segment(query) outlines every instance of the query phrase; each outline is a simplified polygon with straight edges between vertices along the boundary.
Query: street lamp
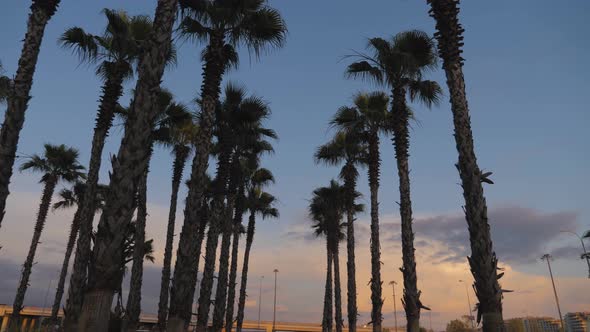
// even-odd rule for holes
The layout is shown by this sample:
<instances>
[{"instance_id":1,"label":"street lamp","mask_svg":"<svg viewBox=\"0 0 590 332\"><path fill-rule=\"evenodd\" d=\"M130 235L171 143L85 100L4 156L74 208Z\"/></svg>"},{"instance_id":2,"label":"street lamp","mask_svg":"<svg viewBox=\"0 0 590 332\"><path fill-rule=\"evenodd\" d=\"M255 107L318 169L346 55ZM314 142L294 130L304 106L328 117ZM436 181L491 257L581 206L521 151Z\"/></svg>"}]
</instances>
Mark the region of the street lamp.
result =
<instances>
[{"instance_id":1,"label":"street lamp","mask_svg":"<svg viewBox=\"0 0 590 332\"><path fill-rule=\"evenodd\" d=\"M275 332L276 322L276 305L277 287L277 275L279 271L278 269L274 269L275 278L274 293L274 300L273 315L273 319L272 332Z\"/></svg>"},{"instance_id":2,"label":"street lamp","mask_svg":"<svg viewBox=\"0 0 590 332\"><path fill-rule=\"evenodd\" d=\"M472 319L471 310L472 307L471 307L469 294L467 286L467 282L463 280L459 280L459 282L464 284L467 297L468 307L468 314L467 316L471 323L472 329L475 330L474 319Z\"/></svg>"},{"instance_id":3,"label":"street lamp","mask_svg":"<svg viewBox=\"0 0 590 332\"><path fill-rule=\"evenodd\" d=\"M586 238L590 238L590 230L587 231L581 236L576 233L572 231L560 230L562 231L559 232L572 234L579 238L583 250L583 254L581 255L581 259L586 259L586 260L588 267L588 278L590 278L590 253L587 252L585 246L583 239Z\"/></svg>"},{"instance_id":4,"label":"street lamp","mask_svg":"<svg viewBox=\"0 0 590 332\"><path fill-rule=\"evenodd\" d=\"M552 284L557 307L562 329L565 327L563 321L563 319L560 308L559 301L554 281L551 268L550 261L553 257L549 254L544 254L541 258L541 260L546 260L547 262L550 275Z\"/></svg>"},{"instance_id":5,"label":"street lamp","mask_svg":"<svg viewBox=\"0 0 590 332\"><path fill-rule=\"evenodd\" d=\"M392 287L393 293L393 297L394 313L395 327L395 331L397 331L397 312L396 307L395 290L395 285L398 284L394 281L390 281L390 283L389 283Z\"/></svg>"},{"instance_id":6,"label":"street lamp","mask_svg":"<svg viewBox=\"0 0 590 332\"><path fill-rule=\"evenodd\" d=\"M264 276L261 276L260 279L259 299L258 304L259 304L258 317L258 329L260 329L261 317L261 308L262 290L262 284Z\"/></svg>"}]
</instances>

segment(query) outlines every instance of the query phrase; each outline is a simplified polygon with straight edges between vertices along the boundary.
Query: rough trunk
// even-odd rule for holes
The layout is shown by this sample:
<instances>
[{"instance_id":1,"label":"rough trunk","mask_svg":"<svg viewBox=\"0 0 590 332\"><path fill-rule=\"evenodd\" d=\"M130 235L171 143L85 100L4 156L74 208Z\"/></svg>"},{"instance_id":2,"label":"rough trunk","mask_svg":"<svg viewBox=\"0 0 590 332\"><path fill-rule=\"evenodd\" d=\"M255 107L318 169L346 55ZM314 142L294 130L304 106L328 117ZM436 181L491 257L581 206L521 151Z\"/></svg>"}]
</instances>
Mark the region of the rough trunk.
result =
<instances>
[{"instance_id":1,"label":"rough trunk","mask_svg":"<svg viewBox=\"0 0 590 332\"><path fill-rule=\"evenodd\" d=\"M330 246L330 242L327 240L326 250L327 252L327 266L326 279L324 300L324 304L322 324L322 332L331 332L333 327L332 312L332 258L332 254Z\"/></svg>"},{"instance_id":2,"label":"rough trunk","mask_svg":"<svg viewBox=\"0 0 590 332\"><path fill-rule=\"evenodd\" d=\"M160 293L158 309L158 329L161 331L165 330L168 308L168 302L171 271L171 266L173 245L178 193L182 177L182 173L190 150L184 146L177 146L175 149L175 158L173 164L172 191L171 195L167 230L162 272Z\"/></svg>"},{"instance_id":3,"label":"rough trunk","mask_svg":"<svg viewBox=\"0 0 590 332\"><path fill-rule=\"evenodd\" d=\"M335 316L336 332L342 332L343 323L342 314L341 286L340 278L339 255L339 247L338 240L334 238L333 249L333 256L334 278L334 296L335 312Z\"/></svg>"},{"instance_id":4,"label":"rough trunk","mask_svg":"<svg viewBox=\"0 0 590 332\"><path fill-rule=\"evenodd\" d=\"M211 145L212 130L215 114L215 109L219 98L224 67L222 62L223 34L216 34L211 37L203 68L203 82L201 90L201 105L200 128L196 143L197 153L193 161L188 196L187 195L183 228L180 237L173 281L171 289L171 295L169 315L169 322L176 322L174 327L169 326L167 331L176 332L182 332L191 319L191 308L194 295L194 289L197 277L196 258L193 254L197 250L195 238L197 231L199 220L197 213L200 209L205 188L205 177ZM212 280L215 257L215 251L217 247L217 235L212 243L207 240L207 256L205 260L209 270L206 282L201 284L201 294L208 294L206 300L200 296L199 308L206 309L205 316L201 316L198 331L204 331L207 321ZM212 219L213 232L217 231L216 221ZM203 293L203 287L209 289Z\"/></svg>"},{"instance_id":5,"label":"rough trunk","mask_svg":"<svg viewBox=\"0 0 590 332\"><path fill-rule=\"evenodd\" d=\"M405 98L406 93L404 87L396 87L393 91L393 102L392 106L394 135L393 140L398 171L400 199L401 233L402 243L402 257L403 265L401 269L404 281L404 288L402 302L405 310L407 322L407 330L410 332L419 332L420 325L419 324L421 304L419 297L421 292L418 289L414 242L414 234L412 228L413 222L410 189L409 152L409 114L406 107Z\"/></svg>"},{"instance_id":6,"label":"rough trunk","mask_svg":"<svg viewBox=\"0 0 590 332\"><path fill-rule=\"evenodd\" d=\"M122 321L121 332L132 332L136 331L139 323L139 318L141 311L141 292L143 277L143 264L145 253L145 232L147 213L147 187L148 171L147 168L138 185L137 200L137 214L135 228L134 241L133 260L128 297L126 305L126 311Z\"/></svg>"},{"instance_id":7,"label":"rough trunk","mask_svg":"<svg viewBox=\"0 0 590 332\"><path fill-rule=\"evenodd\" d=\"M230 332L232 331L234 319L233 318L235 301L238 258L240 231L244 209L244 193L243 186L241 186L236 201L236 205L233 226L234 234L233 232L232 253L228 289L226 320L226 332Z\"/></svg>"},{"instance_id":8,"label":"rough trunk","mask_svg":"<svg viewBox=\"0 0 590 332\"><path fill-rule=\"evenodd\" d=\"M355 255L354 219L355 219L355 198L356 183L354 166L348 161L345 167L349 169L345 174L344 188L346 188L347 198L347 280L347 304L348 326L349 332L356 332L357 314L356 288Z\"/></svg>"},{"instance_id":9,"label":"rough trunk","mask_svg":"<svg viewBox=\"0 0 590 332\"><path fill-rule=\"evenodd\" d=\"M124 239L124 230L128 225L138 181L147 168L151 130L155 117L159 111L154 105L167 58L170 51L172 30L177 12L177 0L158 0L152 35L146 46L139 65L139 76L136 86L130 114L125 127L125 132L117 156L113 158L112 174L104 211L99 224L93 255L94 261L89 270L88 287L89 294L85 296L78 330L92 332L105 331L97 328L101 322L107 321L110 314L110 306L98 306L98 301L112 299L112 295L123 276L119 267ZM105 296L88 296L101 294Z\"/></svg>"},{"instance_id":10,"label":"rough trunk","mask_svg":"<svg viewBox=\"0 0 590 332\"><path fill-rule=\"evenodd\" d=\"M377 132L370 134L368 164L368 172L370 192L370 210L371 223L370 230L371 278L370 282L372 310L371 311L371 323L374 332L381 332L382 328L382 284L380 272L381 265L380 256L379 227L378 195L380 167L379 144L379 140Z\"/></svg>"},{"instance_id":11,"label":"rough trunk","mask_svg":"<svg viewBox=\"0 0 590 332\"><path fill-rule=\"evenodd\" d=\"M20 322L20 313L22 309L26 291L29 285L29 280L37 248L45 223L54 190L58 180L53 176L51 176L46 180L43 192L32 239L27 257L23 266L22 273L13 306L13 311L11 321L11 326L18 326Z\"/></svg>"},{"instance_id":12,"label":"rough trunk","mask_svg":"<svg viewBox=\"0 0 590 332\"><path fill-rule=\"evenodd\" d=\"M450 97L454 125L456 146L459 158L457 166L462 184L465 205L464 209L470 235L471 255L468 259L475 282L475 290L479 301L478 310L478 322L483 318L483 331L499 331L504 329L502 314L502 291L498 280L497 267L497 260L493 247L487 215L487 207L482 184L484 177L478 166L475 153L468 106L466 97L464 76L462 70L461 46L463 45L463 29L458 20L458 0L427 0L431 7L430 14L435 20L437 32L435 36L438 42L439 54L443 61L443 68L446 74Z\"/></svg>"},{"instance_id":13,"label":"rough trunk","mask_svg":"<svg viewBox=\"0 0 590 332\"><path fill-rule=\"evenodd\" d=\"M30 96L30 92L33 82L33 78L45 28L49 20L55 12L60 1L56 0L40 1L33 1L28 19L27 30L18 64L18 68L10 89L7 102L7 109L5 113L5 118L0 131L0 228L5 213L6 201L9 194L9 185L13 170L20 133L23 126Z\"/></svg>"},{"instance_id":14,"label":"rough trunk","mask_svg":"<svg viewBox=\"0 0 590 332\"><path fill-rule=\"evenodd\" d=\"M76 213L80 215L80 223L72 272L70 278L66 305L64 325L67 331L74 331L80 314L87 278L87 271L91 253L91 244L92 226L95 213L96 194L98 183L104 145L114 118L114 112L123 91L123 64L119 70L115 70L112 76L107 79L103 86L92 141L91 152L86 183L86 188L81 205L77 209Z\"/></svg>"},{"instance_id":15,"label":"rough trunk","mask_svg":"<svg viewBox=\"0 0 590 332\"><path fill-rule=\"evenodd\" d=\"M48 319L48 323L55 324L58 320L58 315L62 300L64 289L66 279L70 261L70 258L73 251L75 245L80 224L80 210L77 210L75 214L73 219L69 236L67 244L59 280L57 287L53 306L50 318Z\"/></svg>"},{"instance_id":16,"label":"rough trunk","mask_svg":"<svg viewBox=\"0 0 590 332\"><path fill-rule=\"evenodd\" d=\"M252 247L255 230L255 214L251 212L249 218L247 229L246 238L246 248L245 246L243 265L241 273L240 293L239 298L238 304L237 321L237 332L241 332L243 323L246 298L247 281L248 277L249 258L251 247Z\"/></svg>"}]
</instances>

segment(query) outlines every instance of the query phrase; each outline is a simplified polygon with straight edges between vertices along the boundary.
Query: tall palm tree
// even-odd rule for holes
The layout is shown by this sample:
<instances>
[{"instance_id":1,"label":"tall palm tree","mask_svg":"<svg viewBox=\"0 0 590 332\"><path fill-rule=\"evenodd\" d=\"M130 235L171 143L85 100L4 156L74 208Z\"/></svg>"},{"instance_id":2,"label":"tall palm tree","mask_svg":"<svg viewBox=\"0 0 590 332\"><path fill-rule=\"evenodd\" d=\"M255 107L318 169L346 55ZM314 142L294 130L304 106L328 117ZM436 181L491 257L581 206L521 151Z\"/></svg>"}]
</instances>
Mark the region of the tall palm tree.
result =
<instances>
[{"instance_id":1,"label":"tall palm tree","mask_svg":"<svg viewBox=\"0 0 590 332\"><path fill-rule=\"evenodd\" d=\"M337 132L333 139L318 148L314 156L317 163L324 163L328 165L336 165L344 163L339 176L344 182L343 186L345 190L346 214L347 264L347 310L349 331L353 332L356 331L357 316L356 282L354 225L355 217L355 201L357 197L356 186L358 175L357 167L365 165L367 160L366 151L367 149L366 144L359 136L353 133Z\"/></svg>"},{"instance_id":2,"label":"tall palm tree","mask_svg":"<svg viewBox=\"0 0 590 332\"><path fill-rule=\"evenodd\" d=\"M121 272L116 267L121 258L124 239L121 231L128 225L138 181L146 169L152 125L159 111L154 105L158 96L159 86L167 61L171 56L171 37L177 10L177 0L159 0L157 6L152 30L144 45L138 70L138 78L131 108L130 117L126 123L125 130L117 156L113 157L111 178L105 208L100 220L97 235L96 243L93 249L93 261L89 269L88 284L85 290L82 312L77 329L81 331L104 331L108 326L108 318L113 297L122 277Z\"/></svg>"},{"instance_id":3,"label":"tall palm tree","mask_svg":"<svg viewBox=\"0 0 590 332\"><path fill-rule=\"evenodd\" d=\"M344 239L345 235L343 231L345 224L341 222L343 216L347 209L347 203L345 199L347 195L345 187L341 186L338 182L331 180L330 185L326 187L321 187L314 190L312 196L309 206L309 216L314 222L313 226L316 236L325 236L327 245L327 269L326 288L324 302L324 316L322 322L322 331L331 331L332 325L332 321L331 312L332 308L331 301L331 271L333 267L334 283L334 295L335 313L336 331L341 332L343 327L341 301L341 293L339 263L339 242ZM355 212L362 211L362 205L354 205Z\"/></svg>"},{"instance_id":4,"label":"tall palm tree","mask_svg":"<svg viewBox=\"0 0 590 332\"><path fill-rule=\"evenodd\" d=\"M454 125L454 135L459 158L457 166L462 183L465 206L464 210L470 236L471 255L468 259L475 282L474 287L479 301L478 310L478 323L482 318L484 331L498 331L503 329L502 304L502 291L499 280L503 274L498 274L497 259L493 248L487 214L487 205L485 200L482 182L493 184L489 178L492 172L482 173L477 163L474 147L469 111L465 89L465 82L462 69L463 63L461 46L463 46L463 29L458 19L458 0L427 0L431 7L430 14L436 21L436 30L435 37L438 42L438 52L443 61L442 66L446 74Z\"/></svg>"},{"instance_id":5,"label":"tall palm tree","mask_svg":"<svg viewBox=\"0 0 590 332\"><path fill-rule=\"evenodd\" d=\"M32 0L31 11L28 18L27 31L25 36L16 74L8 91L7 106L4 121L0 130L0 228L5 213L6 201L9 194L8 188L12 174L20 133L23 126L33 80L36 65L45 28L50 19L55 13L61 0Z\"/></svg>"},{"instance_id":6,"label":"tall palm tree","mask_svg":"<svg viewBox=\"0 0 590 332\"><path fill-rule=\"evenodd\" d=\"M61 270L50 318L44 321L44 325L53 325L58 322L58 315L64 291L65 282L70 262L70 258L74 248L80 225L80 209L77 209L73 218ZM85 182L76 182L71 189L62 189L59 193L60 201L53 204L53 210L64 209L68 209L75 206L81 206L86 188ZM103 207L106 194L107 186L98 184L97 193L95 197L96 202L94 204L95 210L98 211Z\"/></svg>"},{"instance_id":7,"label":"tall palm tree","mask_svg":"<svg viewBox=\"0 0 590 332\"><path fill-rule=\"evenodd\" d=\"M381 266L380 255L379 226L378 196L380 167L379 134L389 131L389 115L387 111L389 100L386 94L379 92L374 92L369 94L357 94L354 99L354 106L350 107L344 106L338 110L331 122L335 128L351 135L359 135L367 145L367 159L370 194L371 238L370 242L371 260L371 300L372 304L371 321L374 331L382 331L382 286L380 270Z\"/></svg>"},{"instance_id":8,"label":"tall palm tree","mask_svg":"<svg viewBox=\"0 0 590 332\"><path fill-rule=\"evenodd\" d=\"M401 270L404 278L404 289L403 302L406 313L408 331L419 332L420 326L419 321L421 308L425 308L420 301L420 292L417 286L417 276L414 250L414 234L412 228L412 211L410 191L409 158L409 122L412 116L411 111L406 102L406 94L412 101L419 100L428 107L438 102L442 93L441 88L436 82L422 79L424 72L435 67L437 63L433 40L424 32L416 30L397 33L390 41L380 38L373 38L369 40L369 47L372 54L367 55L359 53L360 61L353 63L348 67L347 74L353 77L367 78L391 89L393 98L391 109L391 126L398 170L399 184L403 266Z\"/></svg>"},{"instance_id":9,"label":"tall palm tree","mask_svg":"<svg viewBox=\"0 0 590 332\"><path fill-rule=\"evenodd\" d=\"M208 43L202 54L203 66L203 77L201 89L200 104L201 111L199 125L201 129L196 141L196 148L198 152L193 160L184 224L180 239L174 278L171 293L172 298L168 326L168 331L182 331L191 318L191 306L194 293L191 289L196 279L196 258L188 254L195 252L195 230L198 226L199 219L197 215L203 194L205 178L205 172L207 168L216 107L218 103L223 75L232 65L237 65L238 58L235 47L244 45L257 56L264 50L273 47L280 47L284 44L286 35L286 26L280 14L268 6L265 0L258 1L240 0L229 1L219 0L181 0L180 3L186 14L181 25L182 34ZM204 275L201 287L197 320L197 330L202 331L206 328L212 290L212 282L218 239L216 235L207 239ZM211 234L222 232L217 216L224 211L223 197L225 181L228 176L229 161L219 161L218 174L219 179L212 210L212 222L209 227L214 229Z\"/></svg>"},{"instance_id":10,"label":"tall palm tree","mask_svg":"<svg viewBox=\"0 0 590 332\"><path fill-rule=\"evenodd\" d=\"M42 156L34 155L20 167L20 171L30 170L34 172L39 172L43 174L40 181L44 186L34 231L28 255L23 266L22 275L13 305L12 326L19 326L20 315L23 305L25 294L27 289L36 251L51 203L52 198L55 188L60 181L69 182L73 182L85 178L84 167L79 164L78 159L78 150L61 145L44 144L44 153Z\"/></svg>"},{"instance_id":11,"label":"tall palm tree","mask_svg":"<svg viewBox=\"0 0 590 332\"><path fill-rule=\"evenodd\" d=\"M249 215L248 223L246 233L246 243L241 274L240 291L238 303L237 322L237 331L241 332L244 318L244 312L245 306L249 264L250 253L253 243L255 231L256 217L259 214L263 219L270 218L279 218L279 211L275 206L278 200L272 195L263 191L263 188L271 183L274 183L274 178L271 172L264 168L259 168L252 172L245 183L246 187L245 205Z\"/></svg>"},{"instance_id":12,"label":"tall palm tree","mask_svg":"<svg viewBox=\"0 0 590 332\"><path fill-rule=\"evenodd\" d=\"M143 44L148 37L152 27L151 20L146 16L128 16L125 12L106 9L102 11L108 21L105 31L100 35L93 35L78 27L73 27L66 30L60 38L61 45L65 48L71 49L79 58L82 63L96 64L96 74L103 80L91 146L91 152L88 170L87 188L84 193L88 198L94 197L96 193L104 145L113 121L116 107L123 91L123 82L133 77L133 69L139 58ZM84 288L87 276L86 272L90 254L90 240L95 207L93 199L87 199L78 207L80 218L80 234L77 243L72 276L70 282L66 307L66 325L75 324L81 310Z\"/></svg>"},{"instance_id":13,"label":"tall palm tree","mask_svg":"<svg viewBox=\"0 0 590 332\"><path fill-rule=\"evenodd\" d=\"M247 158L256 161L260 155L274 151L267 138L277 138L276 133L272 130L262 127L262 123L270 114L270 109L265 101L255 95L247 97L245 89L229 83L225 91L225 96L218 113L217 135L221 151L219 155L231 156L230 174L228 183L226 208L222 216L222 237L213 318L213 328L219 330L223 328L226 310L226 300L227 296L231 238L234 233L232 213L234 212L237 191L241 181L242 159ZM231 298L231 305L233 308L233 298Z\"/></svg>"},{"instance_id":14,"label":"tall palm tree","mask_svg":"<svg viewBox=\"0 0 590 332\"><path fill-rule=\"evenodd\" d=\"M158 308L158 326L161 331L165 330L168 311L169 290L170 284L172 254L178 194L184 168L187 160L192 150L198 127L192 123L182 127L172 128L169 142L174 156L172 178L172 190L170 202L169 214L166 237L159 301Z\"/></svg>"}]
</instances>

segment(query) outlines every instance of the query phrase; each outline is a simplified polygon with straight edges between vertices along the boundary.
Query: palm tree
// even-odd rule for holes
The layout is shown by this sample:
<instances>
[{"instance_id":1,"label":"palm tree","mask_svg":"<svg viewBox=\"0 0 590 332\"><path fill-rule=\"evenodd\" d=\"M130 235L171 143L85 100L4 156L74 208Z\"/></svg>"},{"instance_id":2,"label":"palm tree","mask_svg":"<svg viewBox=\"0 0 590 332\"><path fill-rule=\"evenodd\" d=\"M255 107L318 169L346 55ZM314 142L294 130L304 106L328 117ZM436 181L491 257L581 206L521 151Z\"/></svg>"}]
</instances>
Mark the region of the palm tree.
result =
<instances>
[{"instance_id":1,"label":"palm tree","mask_svg":"<svg viewBox=\"0 0 590 332\"><path fill-rule=\"evenodd\" d=\"M9 94L12 82L12 80L8 77L4 75L4 69L1 62L0 63L0 104L5 103L8 99ZM1 223L1 217L0 219L0 225Z\"/></svg>"},{"instance_id":2,"label":"palm tree","mask_svg":"<svg viewBox=\"0 0 590 332\"><path fill-rule=\"evenodd\" d=\"M27 289L36 251L51 203L52 197L56 186L60 181L73 182L85 178L84 169L78 162L78 150L61 145L44 144L44 153L42 156L34 155L20 167L20 171L30 170L36 172L44 173L39 183L44 183L44 188L40 204L34 231L28 255L23 266L22 274L17 291L13 306L13 311L11 323L14 327L19 326L20 315L23 305L25 294Z\"/></svg>"},{"instance_id":3,"label":"palm tree","mask_svg":"<svg viewBox=\"0 0 590 332\"><path fill-rule=\"evenodd\" d=\"M225 98L221 104L217 118L219 123L216 129L220 149L219 156L231 156L230 173L227 192L227 205L225 211L222 215L222 238L213 317L213 328L219 330L223 328L225 318L226 298L230 300L233 314L233 296L227 298L231 238L234 233L232 213L234 211L237 191L241 181L242 158L253 159L255 163L259 156L265 153L270 153L274 151L271 144L264 139L268 138L277 139L276 133L272 130L262 127L262 121L269 117L271 111L265 101L256 96L247 96L244 88L229 83L225 90ZM207 237L211 236L211 227Z\"/></svg>"},{"instance_id":4,"label":"palm tree","mask_svg":"<svg viewBox=\"0 0 590 332\"><path fill-rule=\"evenodd\" d=\"M125 126L125 130L117 156L113 157L111 178L104 212L101 216L98 229L96 243L93 250L93 261L89 269L88 282L78 329L82 331L105 331L108 327L108 318L113 297L122 277L121 272L115 268L121 260L123 241L122 232L129 222L136 189L135 185L146 169L152 125L159 111L154 105L157 99L157 93L167 60L171 58L171 37L177 9L177 0L158 0L153 27L144 45L138 70L138 78L131 108L130 117Z\"/></svg>"},{"instance_id":5,"label":"palm tree","mask_svg":"<svg viewBox=\"0 0 590 332\"><path fill-rule=\"evenodd\" d=\"M160 295L158 309L158 326L161 331L165 330L168 311L169 290L170 284L172 254L177 202L179 189L185 164L193 147L194 140L199 127L192 123L181 127L175 128L171 132L169 143L174 155L172 178L172 189L166 238L161 281Z\"/></svg>"},{"instance_id":6,"label":"palm tree","mask_svg":"<svg viewBox=\"0 0 590 332\"><path fill-rule=\"evenodd\" d=\"M352 64L348 67L347 74L353 77L367 78L391 89L393 98L391 112L391 126L398 170L399 184L403 266L401 270L404 278L404 293L403 300L409 331L419 332L420 308L427 308L420 301L420 292L417 286L417 276L414 249L414 234L412 228L412 210L410 192L409 160L409 124L412 114L406 103L406 97L408 93L411 101L419 100L428 107L439 102L442 91L440 87L436 82L422 79L424 72L436 66L437 62L432 39L422 31L413 30L399 33L390 40L379 38L373 38L369 40L370 55L359 53L360 61Z\"/></svg>"},{"instance_id":7,"label":"palm tree","mask_svg":"<svg viewBox=\"0 0 590 332\"><path fill-rule=\"evenodd\" d=\"M381 331L382 316L381 312L382 304L382 285L380 271L380 253L378 200L380 157L379 146L379 133L389 132L389 116L387 110L389 99L386 94L379 92L368 94L359 94L354 97L354 107L341 107L337 112L331 122L334 127L350 135L359 135L367 145L367 161L370 192L371 238L370 242L371 260L371 299L372 305L371 322L374 331Z\"/></svg>"},{"instance_id":8,"label":"palm tree","mask_svg":"<svg viewBox=\"0 0 590 332\"><path fill-rule=\"evenodd\" d=\"M58 315L64 291L65 282L70 262L70 258L74 248L80 224L80 209L77 209L74 215L69 235L59 280L57 285L55 298L50 318L44 321L44 325L52 325L58 322ZM81 206L86 188L85 182L76 182L71 189L62 189L59 194L61 200L53 204L53 210L64 209L68 209L75 206ZM106 194L107 186L98 184L96 199L94 204L95 210L98 211L103 207Z\"/></svg>"},{"instance_id":9,"label":"palm tree","mask_svg":"<svg viewBox=\"0 0 590 332\"><path fill-rule=\"evenodd\" d=\"M125 12L106 9L102 11L107 20L107 27L102 35L93 35L78 27L73 27L66 30L60 38L61 45L65 48L72 49L83 63L97 64L96 73L103 81L91 146L91 152L88 170L87 190L84 192L87 198L94 197L96 193L104 145L113 121L116 108L123 91L123 82L133 77L133 69L139 59L142 45L147 39L152 28L151 20L146 16L137 16L129 17ZM79 316L82 304L83 292L87 276L86 272L90 254L90 239L95 208L93 199L86 199L83 204L78 207L80 218L80 235L78 239L72 275L69 288L66 314L66 325L75 324Z\"/></svg>"},{"instance_id":10,"label":"palm tree","mask_svg":"<svg viewBox=\"0 0 590 332\"><path fill-rule=\"evenodd\" d=\"M279 218L279 211L275 206L278 200L272 195L262 190L267 184L274 183L274 178L272 174L268 169L260 168L252 172L245 184L246 189L245 204L246 210L249 211L249 218L246 233L246 243L241 274L240 291L238 303L237 322L237 332L241 332L243 323L246 298L246 294L248 275L250 253L254 238L255 230L256 216L259 215L264 219L269 218Z\"/></svg>"},{"instance_id":11,"label":"palm tree","mask_svg":"<svg viewBox=\"0 0 590 332\"><path fill-rule=\"evenodd\" d=\"M309 216L314 221L313 228L316 236L325 236L327 245L327 269L326 288L324 302L324 316L322 322L322 331L331 331L332 327L332 320L331 313L332 309L331 298L331 271L333 267L334 279L334 297L335 311L336 331L341 332L343 324L341 302L341 293L339 263L339 242L344 238L345 234L342 230L346 225L341 222L343 215L347 209L347 203L346 199L347 193L345 187L341 186L338 182L331 180L329 187L322 187L315 189L309 207ZM362 205L354 205L355 212L362 211Z\"/></svg>"},{"instance_id":12,"label":"palm tree","mask_svg":"<svg viewBox=\"0 0 590 332\"><path fill-rule=\"evenodd\" d=\"M437 32L434 34L438 42L438 52L443 61L442 66L446 74L450 97L454 126L454 135L459 158L457 166L462 183L465 206L464 211L469 230L472 255L468 259L475 282L474 287L479 300L478 311L478 323L483 317L483 325L484 331L496 331L503 330L502 304L502 291L499 280L503 274L498 274L497 259L493 248L487 214L487 206L484 195L482 183L493 183L489 178L492 172L482 173L477 163L475 152L465 89L465 82L462 68L464 59L460 56L464 30L458 20L459 0L427 0L431 7L430 14L435 20Z\"/></svg>"},{"instance_id":13,"label":"palm tree","mask_svg":"<svg viewBox=\"0 0 590 332\"><path fill-rule=\"evenodd\" d=\"M366 154L367 146L358 135L350 134L343 132L338 132L332 140L318 148L315 154L315 159L317 163L324 163L328 165L336 165L344 163L339 176L344 182L346 209L347 269L347 310L349 331L356 332L357 313L356 284L354 223L356 210L355 209L357 195L356 188L356 181L358 177L358 172L357 167L365 165L367 158Z\"/></svg>"},{"instance_id":14,"label":"palm tree","mask_svg":"<svg viewBox=\"0 0 590 332\"><path fill-rule=\"evenodd\" d=\"M6 201L9 194L8 188L12 174L20 133L23 126L33 80L36 65L45 28L50 19L55 13L61 0L32 0L31 11L29 15L26 32L16 74L7 94L7 108L4 121L0 130L0 228L5 213ZM2 79L4 85L6 79Z\"/></svg>"},{"instance_id":15,"label":"palm tree","mask_svg":"<svg viewBox=\"0 0 590 332\"><path fill-rule=\"evenodd\" d=\"M195 230L199 221L198 214L199 206L202 201L206 171L208 164L215 111L219 99L222 78L227 69L237 64L238 58L235 46L244 45L257 56L264 50L273 47L281 47L284 43L286 35L286 26L280 14L268 6L265 0L258 1L238 0L234 1L212 0L181 0L180 4L186 14L181 25L181 30L185 36L209 42L202 54L203 64L203 77L200 100L201 111L199 124L200 130L196 142L197 153L193 161L183 229L180 238L175 272L180 269L182 273L175 273L171 293L171 303L168 331L182 331L192 316L190 310L194 293L190 291L196 279L196 257L191 257L189 253L195 252ZM197 330L202 332L207 324L212 288L212 278L218 241L218 237L208 237L206 248L204 275L199 302ZM217 216L222 214L224 208L223 199L224 185L228 175L229 161L219 160L218 184L212 210L212 224L213 232L218 234L222 231Z\"/></svg>"}]
</instances>

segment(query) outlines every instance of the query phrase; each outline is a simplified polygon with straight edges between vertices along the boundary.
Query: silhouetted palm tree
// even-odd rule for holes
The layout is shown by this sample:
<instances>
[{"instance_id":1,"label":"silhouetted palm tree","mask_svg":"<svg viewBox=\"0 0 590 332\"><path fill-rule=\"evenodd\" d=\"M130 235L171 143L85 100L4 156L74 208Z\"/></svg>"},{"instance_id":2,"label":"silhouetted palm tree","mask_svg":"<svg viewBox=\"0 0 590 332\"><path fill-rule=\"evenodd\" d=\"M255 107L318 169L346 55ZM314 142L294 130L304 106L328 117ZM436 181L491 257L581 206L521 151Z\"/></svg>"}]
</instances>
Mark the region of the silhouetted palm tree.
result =
<instances>
[{"instance_id":1,"label":"silhouetted palm tree","mask_svg":"<svg viewBox=\"0 0 590 332\"><path fill-rule=\"evenodd\" d=\"M404 278L404 293L402 301L406 312L408 331L419 332L420 326L419 321L421 308L425 308L420 301L420 292L417 286L417 277L415 257L414 238L412 227L412 211L410 189L409 152L409 121L413 115L405 100L408 93L411 101L418 100L422 102L428 107L438 102L442 93L440 86L435 81L422 80L424 72L435 67L437 63L433 40L425 32L413 30L396 34L390 41L380 38L373 38L369 40L370 55L359 54L360 62L355 62L349 66L347 72L349 76L366 78L374 81L391 89L393 98L391 112L391 126L398 170L399 184L403 266L401 270Z\"/></svg>"},{"instance_id":2,"label":"silhouetted palm tree","mask_svg":"<svg viewBox=\"0 0 590 332\"><path fill-rule=\"evenodd\" d=\"M438 52L443 61L442 67L445 71L450 95L451 108L453 115L455 141L459 157L457 167L461 179L465 204L464 210L470 236L471 255L468 259L475 282L474 286L476 294L479 300L478 309L478 322L483 318L483 331L500 331L504 329L502 313L502 291L499 281L503 273L498 274L497 259L493 248L482 182L493 184L489 178L491 172L483 173L478 166L475 151L465 88L465 82L462 68L463 64L462 51L464 30L458 20L459 0L427 0L431 7L430 14L436 21L436 31L435 36L438 42Z\"/></svg>"},{"instance_id":3,"label":"silhouetted palm tree","mask_svg":"<svg viewBox=\"0 0 590 332\"><path fill-rule=\"evenodd\" d=\"M195 237L199 222L198 213L202 200L216 107L219 100L222 77L228 68L237 65L238 57L235 47L243 44L256 55L270 47L280 47L285 43L286 27L280 14L268 6L265 0L258 1L240 0L233 1L213 0L181 0L180 4L186 14L181 25L181 29L184 35L208 43L202 54L203 66L203 76L200 99L201 114L199 122L200 130L196 142L197 153L193 161L183 229L180 237L174 278L171 293L171 302L168 325L168 330L174 332L183 331L191 318L191 307L194 294L192 290L196 274L196 258L189 254L195 252ZM201 287L197 320L197 330L201 332L206 329L210 306L210 300L218 238L209 236L207 240L203 281ZM224 210L223 204L226 181L229 175L229 160L219 160L217 188L212 209L210 228L209 234L221 232L220 216ZM176 273L180 269L182 273Z\"/></svg>"},{"instance_id":4,"label":"silhouetted palm tree","mask_svg":"<svg viewBox=\"0 0 590 332\"><path fill-rule=\"evenodd\" d=\"M27 24L27 31L25 36L16 74L7 95L8 106L5 115L4 121L0 129L0 228L5 212L6 200L9 194L8 188L12 174L20 133L23 126L31 90L36 65L45 28L50 19L55 13L61 0L33 0ZM2 84L6 84L5 80Z\"/></svg>"},{"instance_id":5,"label":"silhouetted palm tree","mask_svg":"<svg viewBox=\"0 0 590 332\"><path fill-rule=\"evenodd\" d=\"M4 75L4 69L1 62L0 63L0 104L2 104L6 102L8 98L11 87L12 81L10 78ZM0 223L1 225L1 221L0 219Z\"/></svg>"},{"instance_id":6,"label":"silhouetted palm tree","mask_svg":"<svg viewBox=\"0 0 590 332\"><path fill-rule=\"evenodd\" d=\"M78 159L78 150L61 145L44 144L44 153L42 156L36 155L31 156L20 168L21 171L28 170L44 174L40 181L44 186L32 240L28 254L24 264L21 277L14 302L11 322L11 326L15 327L19 326L20 314L23 304L37 248L50 206L53 194L56 186L60 181L73 182L85 178L84 167L79 164Z\"/></svg>"}]
</instances>

